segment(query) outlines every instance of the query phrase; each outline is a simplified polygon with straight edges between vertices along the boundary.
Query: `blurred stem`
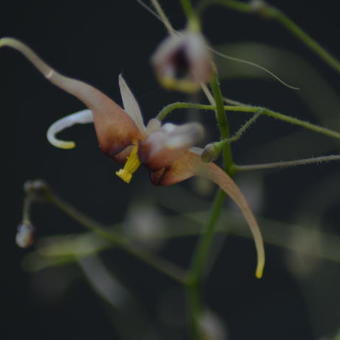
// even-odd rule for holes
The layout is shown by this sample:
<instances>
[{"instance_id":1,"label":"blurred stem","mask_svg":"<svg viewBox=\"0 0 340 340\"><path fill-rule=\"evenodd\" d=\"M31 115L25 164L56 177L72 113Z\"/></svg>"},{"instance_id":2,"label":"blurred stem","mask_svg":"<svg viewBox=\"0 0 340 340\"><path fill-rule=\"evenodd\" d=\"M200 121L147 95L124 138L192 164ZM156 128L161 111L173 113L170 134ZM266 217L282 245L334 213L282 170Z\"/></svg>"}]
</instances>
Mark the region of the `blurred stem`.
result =
<instances>
[{"instance_id":1,"label":"blurred stem","mask_svg":"<svg viewBox=\"0 0 340 340\"><path fill-rule=\"evenodd\" d=\"M228 7L229 8L244 13L257 14L264 18L275 20L287 29L292 34L309 48L327 64L340 74L340 61L336 58L308 34L283 12L277 8L268 4L263 1L255 7L255 1L251 1L247 3L235 0L202 0L198 7L198 12L201 12L211 5L216 4Z\"/></svg>"},{"instance_id":2,"label":"blurred stem","mask_svg":"<svg viewBox=\"0 0 340 340\"><path fill-rule=\"evenodd\" d=\"M158 0L150 0L157 13L157 14L164 25L169 34L171 34L172 35L176 33L174 28L172 26L166 14L159 3Z\"/></svg>"},{"instance_id":3,"label":"blurred stem","mask_svg":"<svg viewBox=\"0 0 340 340\"><path fill-rule=\"evenodd\" d=\"M340 236L333 233L323 231L316 229L317 225L309 224L305 226L294 224L289 224L265 218L259 218L265 242L272 245L291 251L318 258L340 264ZM59 238L52 242L49 237L49 242L39 246L38 247L39 256L47 256L51 259L55 259L55 262L51 261L50 265L59 264L57 260L67 257L67 262L76 262L78 259L99 253L107 249L107 246L98 246L88 253L79 252L79 243L84 242L86 246L92 237L92 243L96 245L97 239L97 234L93 233L88 233L84 241L84 235L73 236L73 240ZM153 235L153 239L158 240L169 240L186 237L197 236L204 232L201 228L202 222L209 214L209 210L193 213L186 213L179 217L168 217L170 229L165 232ZM243 221L239 218L235 217L232 211L227 210L222 212L221 219L228 218L232 221L228 227L223 224L218 226L217 231L223 235L228 234L246 238L252 237L247 230L243 227ZM289 241L289 235L295 231L305 235L306 239L313 237L313 233L317 232L324 245L321 249L302 247ZM187 225L189 220L196 225L195 229L186 229L182 227ZM56 244L58 244L58 251L55 251ZM64 243L68 244L67 247L63 247ZM176 228L172 228L175 224Z\"/></svg>"},{"instance_id":4,"label":"blurred stem","mask_svg":"<svg viewBox=\"0 0 340 340\"><path fill-rule=\"evenodd\" d=\"M39 194L41 198L57 207L84 227L100 236L131 255L146 263L152 267L178 282L182 284L185 282L185 273L179 268L173 264L155 255L140 249L129 243L129 241L120 234L113 231L107 232L105 226L92 219L65 201L60 198L55 194L52 191L48 186L45 186L43 192Z\"/></svg>"},{"instance_id":5,"label":"blurred stem","mask_svg":"<svg viewBox=\"0 0 340 340\"><path fill-rule=\"evenodd\" d=\"M30 224L31 222L30 214L31 210L31 207L33 199L32 199L31 195L26 195L24 199L23 205L22 222L24 224Z\"/></svg>"},{"instance_id":6,"label":"blurred stem","mask_svg":"<svg viewBox=\"0 0 340 340\"><path fill-rule=\"evenodd\" d=\"M293 125L299 126L304 128L333 138L340 139L340 132L335 131L309 122L274 111L264 107L247 105L224 105L224 110L236 112L247 112L255 114L259 112L272 118L280 120L289 123ZM212 105L178 102L176 103L170 104L165 107L161 110L157 116L157 119L162 120L171 112L177 109L192 109L211 110L215 110L216 106Z\"/></svg>"},{"instance_id":7,"label":"blurred stem","mask_svg":"<svg viewBox=\"0 0 340 340\"><path fill-rule=\"evenodd\" d=\"M243 13L251 13L253 10L251 6L247 3L235 0L203 0L198 4L197 8L197 12L200 14L207 8L210 6L215 4L225 6Z\"/></svg>"}]
</instances>

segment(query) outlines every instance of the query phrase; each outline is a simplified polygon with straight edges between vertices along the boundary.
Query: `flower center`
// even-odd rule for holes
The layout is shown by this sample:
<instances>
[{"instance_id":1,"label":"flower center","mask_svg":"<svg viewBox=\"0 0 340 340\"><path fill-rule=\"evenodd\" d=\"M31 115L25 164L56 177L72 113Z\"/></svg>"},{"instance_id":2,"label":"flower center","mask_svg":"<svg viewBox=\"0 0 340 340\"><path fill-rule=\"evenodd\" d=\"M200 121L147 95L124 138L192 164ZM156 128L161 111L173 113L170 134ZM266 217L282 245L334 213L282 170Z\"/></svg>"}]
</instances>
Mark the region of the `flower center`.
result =
<instances>
[{"instance_id":1,"label":"flower center","mask_svg":"<svg viewBox=\"0 0 340 340\"><path fill-rule=\"evenodd\" d=\"M131 182L132 176L134 173L139 167L141 163L141 162L138 156L138 144L134 142L134 145L132 149L123 168L116 172L116 175L121 178L124 182L129 183Z\"/></svg>"}]
</instances>

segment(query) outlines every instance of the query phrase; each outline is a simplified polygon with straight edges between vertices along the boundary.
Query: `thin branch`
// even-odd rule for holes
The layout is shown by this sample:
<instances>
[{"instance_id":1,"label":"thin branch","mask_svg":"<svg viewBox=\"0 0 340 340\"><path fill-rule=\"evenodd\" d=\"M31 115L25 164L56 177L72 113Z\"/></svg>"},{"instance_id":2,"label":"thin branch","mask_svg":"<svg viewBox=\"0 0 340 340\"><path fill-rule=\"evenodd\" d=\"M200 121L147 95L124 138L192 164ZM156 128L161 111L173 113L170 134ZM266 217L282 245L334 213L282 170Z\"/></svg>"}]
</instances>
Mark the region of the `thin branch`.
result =
<instances>
[{"instance_id":1,"label":"thin branch","mask_svg":"<svg viewBox=\"0 0 340 340\"><path fill-rule=\"evenodd\" d=\"M235 105L228 105L223 108L228 111L239 112L247 112L255 114L259 112L272 118L280 120L289 123L293 125L299 126L304 128L333 138L340 139L340 132L335 131L312 123L271 110L267 108L258 106L242 105L239 106ZM215 110L215 105L209 105L189 103L178 102L176 103L170 104L165 107L161 110L157 116L157 119L162 120L171 112L177 109L192 109L211 110Z\"/></svg>"},{"instance_id":2,"label":"thin branch","mask_svg":"<svg viewBox=\"0 0 340 340\"><path fill-rule=\"evenodd\" d=\"M283 12L277 8L268 4L264 1L257 3L255 1L251 1L248 3L235 0L204 0L198 5L198 9L201 14L208 6L215 4L221 5L240 12L250 14L256 14L264 18L274 20L279 23L289 31L293 35L307 46L312 51L317 55L327 64L340 74L340 61L324 48Z\"/></svg>"},{"instance_id":3,"label":"thin branch","mask_svg":"<svg viewBox=\"0 0 340 340\"><path fill-rule=\"evenodd\" d=\"M335 161L340 160L340 155L329 155L327 156L322 156L302 159L287 161L283 161L267 163L260 164L246 165L234 165L236 171L248 171L268 169L281 168L285 168L297 166L315 164L319 164L325 162Z\"/></svg>"}]
</instances>

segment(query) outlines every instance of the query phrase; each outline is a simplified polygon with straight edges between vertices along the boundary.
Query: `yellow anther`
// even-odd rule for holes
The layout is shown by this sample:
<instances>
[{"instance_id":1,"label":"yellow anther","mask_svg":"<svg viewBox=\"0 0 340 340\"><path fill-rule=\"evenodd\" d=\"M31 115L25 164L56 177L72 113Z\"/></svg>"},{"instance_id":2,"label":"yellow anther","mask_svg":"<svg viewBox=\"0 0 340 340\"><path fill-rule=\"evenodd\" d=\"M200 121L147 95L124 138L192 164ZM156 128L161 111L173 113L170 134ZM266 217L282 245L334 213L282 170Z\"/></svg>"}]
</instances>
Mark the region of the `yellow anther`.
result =
<instances>
[{"instance_id":1,"label":"yellow anther","mask_svg":"<svg viewBox=\"0 0 340 340\"><path fill-rule=\"evenodd\" d=\"M139 167L141 163L138 156L138 144L135 144L132 149L123 168L116 172L116 175L121 178L124 182L129 183L131 182L132 176L134 173Z\"/></svg>"},{"instance_id":2,"label":"yellow anther","mask_svg":"<svg viewBox=\"0 0 340 340\"><path fill-rule=\"evenodd\" d=\"M168 89L181 91L187 93L193 93L197 91L200 87L200 83L192 81L183 79L176 79L168 77L162 77L164 78L160 78L160 81L163 86L164 87Z\"/></svg>"}]
</instances>

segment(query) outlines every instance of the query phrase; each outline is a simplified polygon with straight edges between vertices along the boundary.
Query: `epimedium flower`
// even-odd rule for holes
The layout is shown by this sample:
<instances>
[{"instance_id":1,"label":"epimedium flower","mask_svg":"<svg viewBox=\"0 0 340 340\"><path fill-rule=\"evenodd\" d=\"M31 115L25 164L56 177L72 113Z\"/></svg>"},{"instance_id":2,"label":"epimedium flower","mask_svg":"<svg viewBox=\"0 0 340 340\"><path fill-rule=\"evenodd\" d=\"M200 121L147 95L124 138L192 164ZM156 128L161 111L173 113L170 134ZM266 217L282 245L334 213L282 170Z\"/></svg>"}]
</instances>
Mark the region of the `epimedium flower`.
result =
<instances>
[{"instance_id":1,"label":"epimedium flower","mask_svg":"<svg viewBox=\"0 0 340 340\"><path fill-rule=\"evenodd\" d=\"M170 123L162 124L158 119L152 119L145 125L138 103L121 75L119 79L119 83L124 109L103 93L90 85L78 80L67 77L59 73L49 66L26 45L14 38L2 38L0 42L0 47L7 46L15 49L24 55L50 82L76 97L86 105L88 109L67 116L55 122L49 129L47 133L48 140L55 146L60 148L69 149L75 146L74 142L58 140L56 134L66 128L78 123L82 124L93 122L100 148L106 155L115 160L124 164L123 168L115 173L126 182L130 182L135 171L143 164L149 171L152 184L166 186L178 183L194 176L201 176L214 182L233 200L243 213L253 235L257 252L257 263L256 274L258 278L262 277L265 260L263 241L257 222L243 194L230 176L214 163L206 163L201 160L202 149L193 147L201 138L203 134L203 127L197 123L189 123L178 126Z\"/></svg>"},{"instance_id":2,"label":"epimedium flower","mask_svg":"<svg viewBox=\"0 0 340 340\"><path fill-rule=\"evenodd\" d=\"M175 33L167 37L159 46L151 58L151 62L155 70L156 75L162 85L166 88L191 93L200 90L200 83L206 83L212 78L213 68L212 58L207 43L202 35L198 30L187 30Z\"/></svg>"}]
</instances>

